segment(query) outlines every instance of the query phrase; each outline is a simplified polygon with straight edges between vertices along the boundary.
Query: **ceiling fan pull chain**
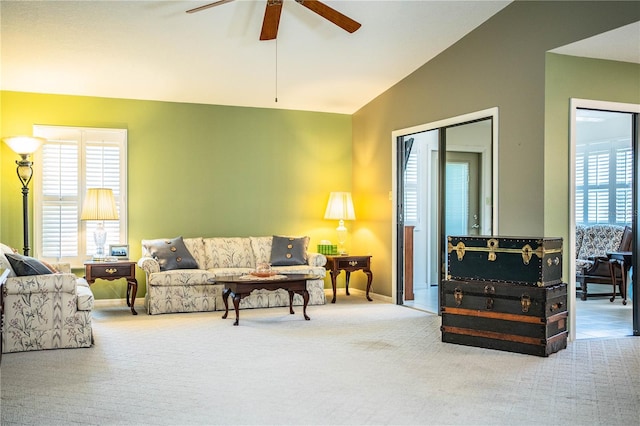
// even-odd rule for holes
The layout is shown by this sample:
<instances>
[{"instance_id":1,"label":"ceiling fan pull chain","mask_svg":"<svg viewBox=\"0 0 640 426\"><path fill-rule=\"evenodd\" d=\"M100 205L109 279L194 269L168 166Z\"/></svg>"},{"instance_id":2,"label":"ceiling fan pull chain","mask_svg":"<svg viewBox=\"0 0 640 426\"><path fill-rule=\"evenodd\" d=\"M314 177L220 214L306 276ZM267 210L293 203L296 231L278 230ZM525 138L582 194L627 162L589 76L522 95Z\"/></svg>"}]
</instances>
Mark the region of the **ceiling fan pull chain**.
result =
<instances>
[{"instance_id":1,"label":"ceiling fan pull chain","mask_svg":"<svg viewBox=\"0 0 640 426\"><path fill-rule=\"evenodd\" d=\"M279 102L278 101L278 41L276 37L275 46L275 103Z\"/></svg>"}]
</instances>

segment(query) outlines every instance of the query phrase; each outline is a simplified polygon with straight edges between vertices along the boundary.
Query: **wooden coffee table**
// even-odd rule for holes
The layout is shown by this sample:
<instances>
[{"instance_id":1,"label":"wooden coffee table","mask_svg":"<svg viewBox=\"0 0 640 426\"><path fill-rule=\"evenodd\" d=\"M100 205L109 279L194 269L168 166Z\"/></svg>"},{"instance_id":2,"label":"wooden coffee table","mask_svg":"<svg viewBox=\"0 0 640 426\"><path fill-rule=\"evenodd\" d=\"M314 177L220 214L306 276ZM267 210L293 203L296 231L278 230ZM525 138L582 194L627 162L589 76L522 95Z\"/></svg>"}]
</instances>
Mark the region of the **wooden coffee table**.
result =
<instances>
[{"instance_id":1,"label":"wooden coffee table","mask_svg":"<svg viewBox=\"0 0 640 426\"><path fill-rule=\"evenodd\" d=\"M228 296L233 293L233 301L236 317L234 324L236 327L239 323L239 306L241 299L250 294L253 290L264 289L271 291L282 289L288 291L290 298L290 314L294 314L292 305L293 301L294 293L300 294L303 298L303 313L305 320L310 320L306 312L309 299L309 295L307 289L307 280L319 279L319 276L308 274L292 274L288 275L283 275L282 278L269 278L234 276L216 278L216 282L224 285L223 298L225 306L225 312L222 318L226 319L228 315Z\"/></svg>"}]
</instances>

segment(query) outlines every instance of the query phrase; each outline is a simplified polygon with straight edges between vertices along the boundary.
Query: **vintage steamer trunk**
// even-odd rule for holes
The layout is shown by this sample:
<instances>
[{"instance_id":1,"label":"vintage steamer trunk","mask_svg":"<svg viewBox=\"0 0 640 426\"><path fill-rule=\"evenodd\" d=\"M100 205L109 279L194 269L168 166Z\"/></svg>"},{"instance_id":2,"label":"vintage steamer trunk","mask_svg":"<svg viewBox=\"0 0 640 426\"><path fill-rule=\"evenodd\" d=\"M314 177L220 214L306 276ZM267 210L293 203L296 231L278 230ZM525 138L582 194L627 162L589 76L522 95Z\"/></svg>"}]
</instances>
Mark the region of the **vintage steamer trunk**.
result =
<instances>
[{"instance_id":1,"label":"vintage steamer trunk","mask_svg":"<svg viewBox=\"0 0 640 426\"><path fill-rule=\"evenodd\" d=\"M562 238L505 237L468 236L448 236L448 271L447 280L485 280L489 281L514 283L541 287L555 285L562 283Z\"/></svg>"},{"instance_id":2,"label":"vintage steamer trunk","mask_svg":"<svg viewBox=\"0 0 640 426\"><path fill-rule=\"evenodd\" d=\"M442 341L446 342L541 356L547 356L567 347L567 291L565 283L544 287L536 287L529 285L488 281L471 281L443 280L441 299L442 323Z\"/></svg>"}]
</instances>

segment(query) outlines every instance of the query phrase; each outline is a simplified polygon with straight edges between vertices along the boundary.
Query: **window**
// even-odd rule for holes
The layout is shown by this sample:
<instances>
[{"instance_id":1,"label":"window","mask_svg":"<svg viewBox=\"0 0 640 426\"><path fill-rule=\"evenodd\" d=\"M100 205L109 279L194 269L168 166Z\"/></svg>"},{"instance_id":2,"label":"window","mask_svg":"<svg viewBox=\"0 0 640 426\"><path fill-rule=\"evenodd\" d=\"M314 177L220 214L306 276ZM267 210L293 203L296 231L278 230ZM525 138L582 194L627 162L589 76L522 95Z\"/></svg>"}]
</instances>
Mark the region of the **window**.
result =
<instances>
[{"instance_id":1,"label":"window","mask_svg":"<svg viewBox=\"0 0 640 426\"><path fill-rule=\"evenodd\" d=\"M93 233L99 222L79 220L86 189L97 187L112 188L119 214L119 220L105 221L104 226L107 232L107 241L104 248L110 244L121 244L127 242L126 173L127 131L123 129L106 129L48 126L34 126L34 135L48 139L36 154L34 172L34 236L37 256L45 260L68 262L74 267L81 267L84 261L92 256L96 250Z\"/></svg>"},{"instance_id":2,"label":"window","mask_svg":"<svg viewBox=\"0 0 640 426\"><path fill-rule=\"evenodd\" d=\"M578 146L576 154L576 224L595 224L600 223L609 224L631 224L632 202L632 153L629 139L625 141L609 141Z\"/></svg>"},{"instance_id":3,"label":"window","mask_svg":"<svg viewBox=\"0 0 640 426\"><path fill-rule=\"evenodd\" d=\"M404 221L405 225L409 225L418 226L419 222L418 187L419 178L418 161L418 150L415 146L411 151L405 167L404 186L404 210L405 214Z\"/></svg>"}]
</instances>

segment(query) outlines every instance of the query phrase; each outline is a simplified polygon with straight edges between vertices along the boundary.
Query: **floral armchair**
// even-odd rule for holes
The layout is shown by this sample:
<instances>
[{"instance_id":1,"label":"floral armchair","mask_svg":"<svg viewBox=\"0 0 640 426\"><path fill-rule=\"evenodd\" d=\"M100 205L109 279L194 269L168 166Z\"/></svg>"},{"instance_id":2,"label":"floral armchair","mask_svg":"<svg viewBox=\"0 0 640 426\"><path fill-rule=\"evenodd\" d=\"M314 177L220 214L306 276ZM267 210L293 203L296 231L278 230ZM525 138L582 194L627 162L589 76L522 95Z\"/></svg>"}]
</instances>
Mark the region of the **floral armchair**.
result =
<instances>
[{"instance_id":1,"label":"floral armchair","mask_svg":"<svg viewBox=\"0 0 640 426\"><path fill-rule=\"evenodd\" d=\"M90 347L92 343L91 313L94 301L93 295L86 281L71 273L69 264L52 265L58 272L54 273L18 276L6 255L14 252L8 247L0 243L0 268L11 270L2 288L4 315L2 335L2 353L49 349Z\"/></svg>"},{"instance_id":2,"label":"floral armchair","mask_svg":"<svg viewBox=\"0 0 640 426\"><path fill-rule=\"evenodd\" d=\"M576 226L576 282L577 290L581 292L581 299L586 301L589 296L611 296L611 293L596 293L588 291L588 284L604 284L613 285L607 252L623 252L631 250L632 240L632 228L627 226L600 224L600 225ZM621 270L616 268L615 273L617 282L621 281Z\"/></svg>"}]
</instances>

